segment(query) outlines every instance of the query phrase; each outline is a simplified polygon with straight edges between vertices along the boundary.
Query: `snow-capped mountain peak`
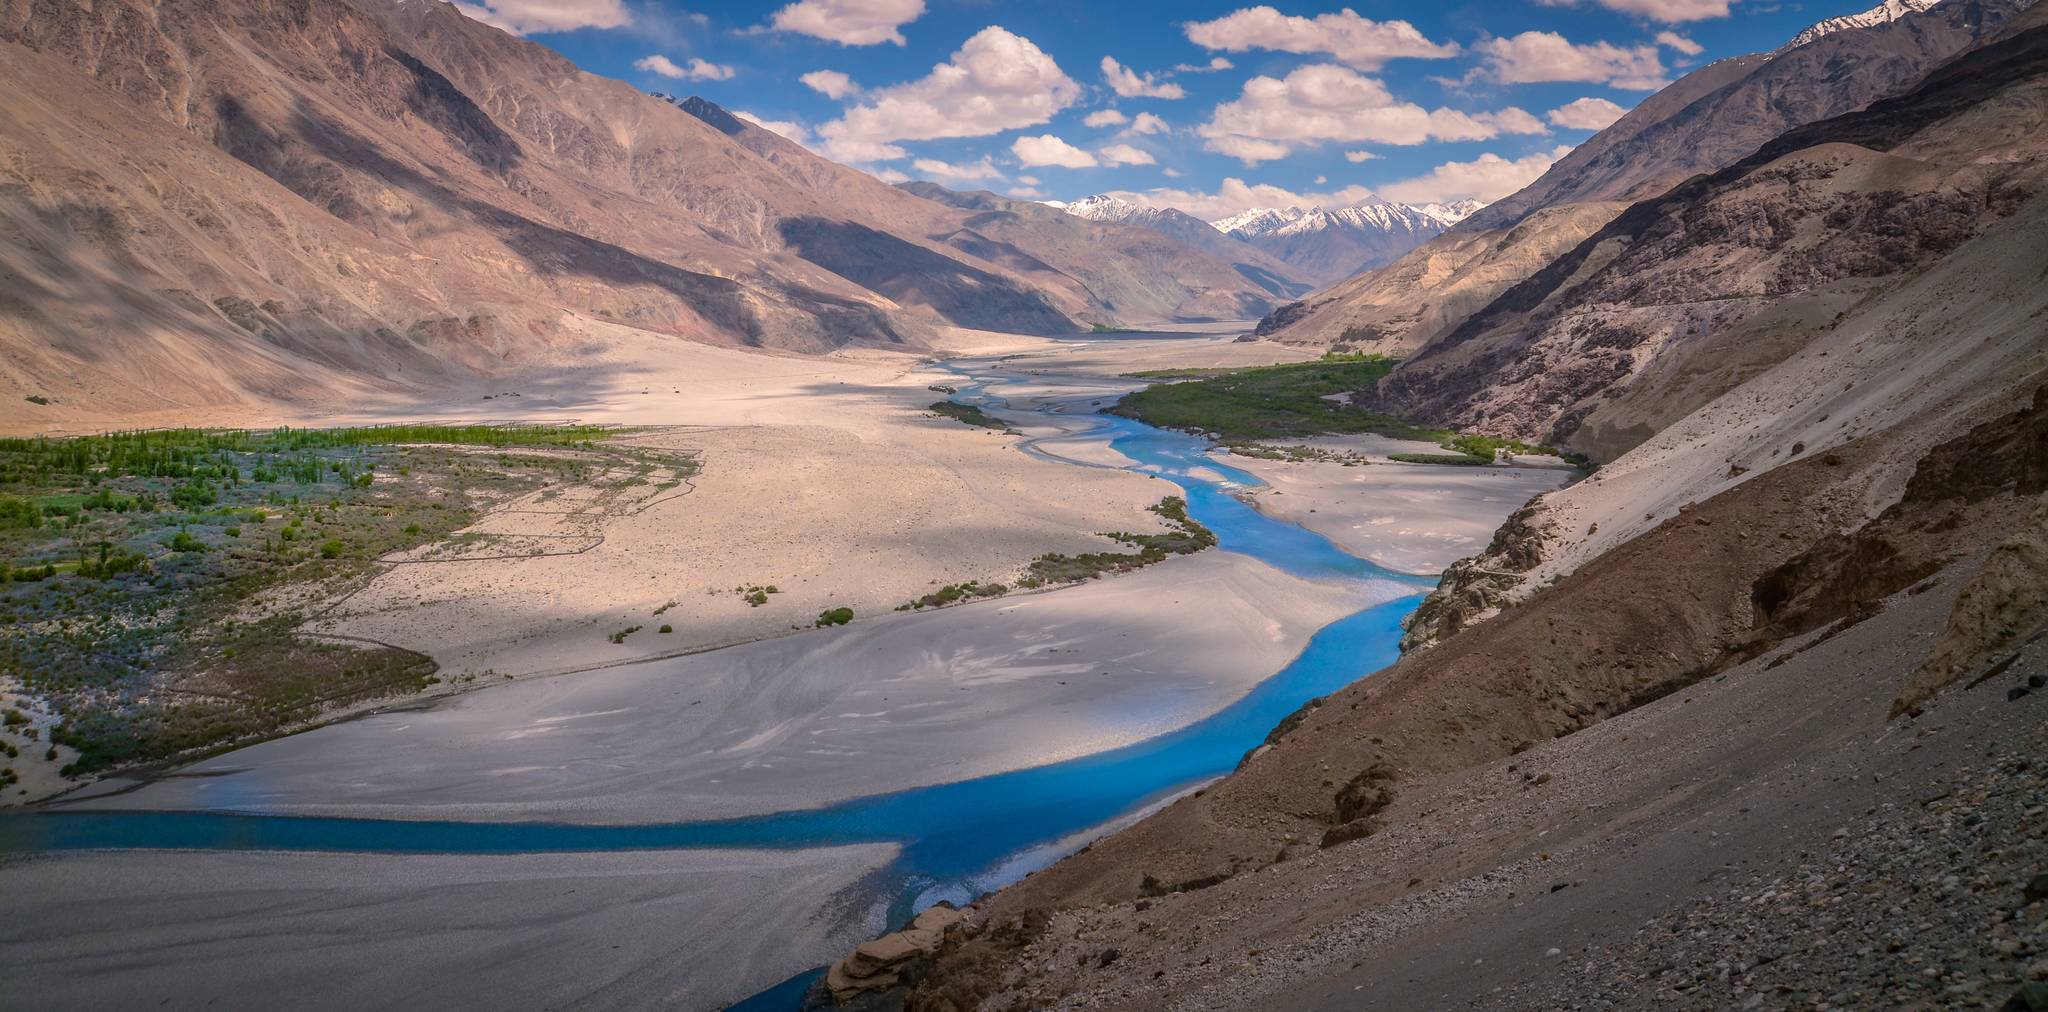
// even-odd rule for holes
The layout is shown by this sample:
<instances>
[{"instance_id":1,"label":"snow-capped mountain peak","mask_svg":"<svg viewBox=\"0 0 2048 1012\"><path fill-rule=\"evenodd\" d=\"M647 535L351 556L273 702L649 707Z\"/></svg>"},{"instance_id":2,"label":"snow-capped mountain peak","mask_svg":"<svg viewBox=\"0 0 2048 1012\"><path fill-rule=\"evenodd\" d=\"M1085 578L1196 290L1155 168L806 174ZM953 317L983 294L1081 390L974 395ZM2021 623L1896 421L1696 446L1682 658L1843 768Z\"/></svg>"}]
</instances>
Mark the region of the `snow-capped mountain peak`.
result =
<instances>
[{"instance_id":1,"label":"snow-capped mountain peak","mask_svg":"<svg viewBox=\"0 0 2048 1012\"><path fill-rule=\"evenodd\" d=\"M1908 14L1923 12L1937 5L1942 0L1886 0L1878 6L1865 11L1824 20L1805 29L1776 52L1785 52L1803 46L1825 36L1845 30L1875 26L1896 21Z\"/></svg>"}]
</instances>

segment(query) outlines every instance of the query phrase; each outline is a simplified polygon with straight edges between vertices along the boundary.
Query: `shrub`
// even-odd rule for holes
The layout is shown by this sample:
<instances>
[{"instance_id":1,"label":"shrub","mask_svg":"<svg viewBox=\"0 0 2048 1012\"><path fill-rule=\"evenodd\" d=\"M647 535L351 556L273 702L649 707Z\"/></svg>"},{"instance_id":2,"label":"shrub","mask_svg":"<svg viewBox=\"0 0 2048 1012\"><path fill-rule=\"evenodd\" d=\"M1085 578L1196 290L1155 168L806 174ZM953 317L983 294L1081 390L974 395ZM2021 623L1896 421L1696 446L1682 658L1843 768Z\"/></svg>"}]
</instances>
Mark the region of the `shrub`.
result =
<instances>
[{"instance_id":1,"label":"shrub","mask_svg":"<svg viewBox=\"0 0 2048 1012\"><path fill-rule=\"evenodd\" d=\"M0 716L0 722L9 727L14 727L29 723L29 719L22 711L16 708L7 708Z\"/></svg>"},{"instance_id":2,"label":"shrub","mask_svg":"<svg viewBox=\"0 0 2048 1012\"><path fill-rule=\"evenodd\" d=\"M202 552L207 548L204 542L192 536L188 529L181 528L173 537L169 543L170 549L177 552L191 553Z\"/></svg>"},{"instance_id":3,"label":"shrub","mask_svg":"<svg viewBox=\"0 0 2048 1012\"><path fill-rule=\"evenodd\" d=\"M617 631L611 634L609 638L611 643L618 644L623 644L627 637L644 627L635 625Z\"/></svg>"},{"instance_id":4,"label":"shrub","mask_svg":"<svg viewBox=\"0 0 2048 1012\"><path fill-rule=\"evenodd\" d=\"M8 495L0 495L0 529L9 528L20 528L29 529L40 528L43 523L43 510L34 500Z\"/></svg>"},{"instance_id":5,"label":"shrub","mask_svg":"<svg viewBox=\"0 0 2048 1012\"><path fill-rule=\"evenodd\" d=\"M673 632L673 627L669 624L663 624L658 628L658 633L663 634L669 634Z\"/></svg>"},{"instance_id":6,"label":"shrub","mask_svg":"<svg viewBox=\"0 0 2048 1012\"><path fill-rule=\"evenodd\" d=\"M320 546L320 556L325 559L338 559L342 554L345 546L340 539L329 539Z\"/></svg>"},{"instance_id":7,"label":"shrub","mask_svg":"<svg viewBox=\"0 0 2048 1012\"><path fill-rule=\"evenodd\" d=\"M854 617L853 609L846 607L838 607L821 612L814 626L821 628L848 624Z\"/></svg>"}]
</instances>

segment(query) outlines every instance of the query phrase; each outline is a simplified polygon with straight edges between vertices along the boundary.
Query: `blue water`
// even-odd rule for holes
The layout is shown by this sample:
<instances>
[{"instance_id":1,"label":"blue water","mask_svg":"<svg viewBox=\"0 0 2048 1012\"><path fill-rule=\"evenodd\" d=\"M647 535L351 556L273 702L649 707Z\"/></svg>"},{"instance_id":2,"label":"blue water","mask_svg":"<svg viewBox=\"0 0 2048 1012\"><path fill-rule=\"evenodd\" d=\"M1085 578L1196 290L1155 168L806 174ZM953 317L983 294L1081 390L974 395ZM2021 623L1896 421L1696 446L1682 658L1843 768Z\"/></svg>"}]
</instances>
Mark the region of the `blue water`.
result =
<instances>
[{"instance_id":1,"label":"blue water","mask_svg":"<svg viewBox=\"0 0 2048 1012\"><path fill-rule=\"evenodd\" d=\"M1328 694L1396 660L1402 622L1432 582L1392 573L1347 554L1312 531L1265 517L1230 494L1230 486L1256 486L1257 478L1209 459L1202 441L1126 419L1097 415L1115 449L1183 490L1191 515L1217 533L1222 550L1244 553L1302 577L1397 581L1413 593L1340 619L1317 632L1296 660L1238 701L1200 722L1135 744L1050 765L838 803L829 807L720 821L635 825L593 825L303 818L203 812L90 812L0 816L0 853L103 848L228 849L386 853L552 853L719 847L793 849L863 843L896 843L900 856L863 886L888 902L892 924L939 898L964 900L1051 859L1049 845L1077 846L1087 832L1233 768L1283 718L1313 697ZM751 999L748 1008L792 1007L803 986L801 975ZM975 383L955 396L1003 409Z\"/></svg>"}]
</instances>

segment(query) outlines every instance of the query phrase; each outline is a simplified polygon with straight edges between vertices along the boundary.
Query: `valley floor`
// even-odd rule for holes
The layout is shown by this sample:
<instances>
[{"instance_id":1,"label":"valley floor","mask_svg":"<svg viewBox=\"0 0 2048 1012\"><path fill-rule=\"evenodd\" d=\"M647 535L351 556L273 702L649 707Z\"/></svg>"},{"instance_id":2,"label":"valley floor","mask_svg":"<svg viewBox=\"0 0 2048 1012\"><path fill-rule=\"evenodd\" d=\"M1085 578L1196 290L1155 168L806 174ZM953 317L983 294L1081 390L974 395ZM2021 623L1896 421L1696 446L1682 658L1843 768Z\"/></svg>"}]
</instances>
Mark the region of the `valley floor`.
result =
<instances>
[{"instance_id":1,"label":"valley floor","mask_svg":"<svg viewBox=\"0 0 2048 1012\"><path fill-rule=\"evenodd\" d=\"M952 352L1009 358L1001 394L1022 406L1066 405L1078 425L1035 414L1020 436L967 426L924 410L962 378L932 360L869 351L809 361L677 345L616 351L622 359L574 384L507 383L445 403L294 420L297 424L407 418L566 419L654 427L626 439L696 451L702 468L679 493L617 510L575 511L535 497L485 517L461 552L393 564L325 614L322 631L416 647L438 659L454 688L154 777L113 778L66 796L62 809L225 810L277 814L610 824L697 820L802 808L1088 755L1187 725L1225 706L1282 667L1325 623L1415 588L1306 580L1236 553L1211 551L1092 583L919 613L893 609L948 582L1009 580L1035 555L1116 550L1099 532L1158 528L1147 508L1176 490L1167 482L1095 464L1129 464L1102 440L1077 434L1088 413L1134 385L1118 375L1139 369L1256 363L1301 353L1195 334L1068 343L955 333ZM374 858L307 854L68 853L7 862L1 954L31 971L21 986L60 1007L160 994L227 1001L252 978L308 995L372 967L394 981L421 980L439 951L508 990L614 1004L660 999L697 1007L732 1000L830 957L882 925L855 884L892 858L888 846L810 851ZM1488 528L1562 472L1527 472L1482 489L1468 470L1381 463L1352 469L1384 480L1345 493L1358 510L1414 521L1345 545L1393 568L1427 572L1466 550L1438 528ZM371 939L288 972L263 957L307 943L306 924ZM1261 473L1310 499L1319 465L1260 462ZM260 909L290 910L254 949L231 937ZM418 915L418 888L486 914ZM847 628L809 629L821 609L845 606L857 616ZM773 584L779 592L754 606L737 589ZM562 925L560 911L595 900L597 909ZM551 536L574 550L531 552Z\"/></svg>"}]
</instances>

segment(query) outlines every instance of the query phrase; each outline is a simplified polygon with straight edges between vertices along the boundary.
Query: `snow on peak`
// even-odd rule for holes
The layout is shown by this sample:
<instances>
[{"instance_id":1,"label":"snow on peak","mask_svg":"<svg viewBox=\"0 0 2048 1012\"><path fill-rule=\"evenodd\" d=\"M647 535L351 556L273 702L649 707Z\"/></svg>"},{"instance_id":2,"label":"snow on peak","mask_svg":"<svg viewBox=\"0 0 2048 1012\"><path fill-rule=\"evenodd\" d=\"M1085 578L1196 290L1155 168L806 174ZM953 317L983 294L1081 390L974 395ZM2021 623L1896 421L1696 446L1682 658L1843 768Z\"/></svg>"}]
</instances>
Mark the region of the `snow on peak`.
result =
<instances>
[{"instance_id":1,"label":"snow on peak","mask_svg":"<svg viewBox=\"0 0 2048 1012\"><path fill-rule=\"evenodd\" d=\"M1813 25L1801 32L1776 52L1781 53L1798 48L1831 34L1846 30L1876 26L1899 20L1909 14L1923 12L1937 5L1942 0L1886 0L1878 6L1865 11L1824 20Z\"/></svg>"}]
</instances>

